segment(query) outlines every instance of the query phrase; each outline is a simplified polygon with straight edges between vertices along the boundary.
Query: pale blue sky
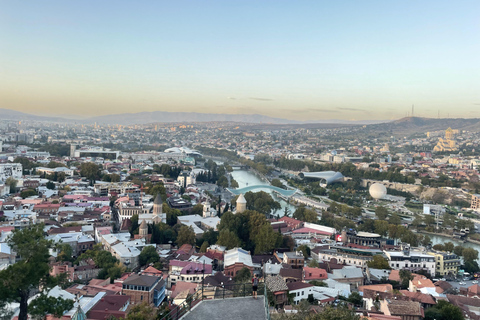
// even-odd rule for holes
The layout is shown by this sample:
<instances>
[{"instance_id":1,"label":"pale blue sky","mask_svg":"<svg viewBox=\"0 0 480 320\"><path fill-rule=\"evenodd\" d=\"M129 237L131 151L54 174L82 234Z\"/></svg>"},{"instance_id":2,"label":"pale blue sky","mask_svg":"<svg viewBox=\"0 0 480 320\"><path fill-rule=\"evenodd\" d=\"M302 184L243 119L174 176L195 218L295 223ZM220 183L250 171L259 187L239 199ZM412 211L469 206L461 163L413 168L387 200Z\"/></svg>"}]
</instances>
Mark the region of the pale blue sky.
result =
<instances>
[{"instance_id":1,"label":"pale blue sky","mask_svg":"<svg viewBox=\"0 0 480 320\"><path fill-rule=\"evenodd\" d=\"M476 117L480 117L480 1L233 1L13 1L0 1L0 107L41 114L78 114L82 116L141 111L188 111L222 113L259 113L272 116L300 120L344 119L395 119L405 116L415 104L415 115L433 117Z\"/></svg>"}]
</instances>

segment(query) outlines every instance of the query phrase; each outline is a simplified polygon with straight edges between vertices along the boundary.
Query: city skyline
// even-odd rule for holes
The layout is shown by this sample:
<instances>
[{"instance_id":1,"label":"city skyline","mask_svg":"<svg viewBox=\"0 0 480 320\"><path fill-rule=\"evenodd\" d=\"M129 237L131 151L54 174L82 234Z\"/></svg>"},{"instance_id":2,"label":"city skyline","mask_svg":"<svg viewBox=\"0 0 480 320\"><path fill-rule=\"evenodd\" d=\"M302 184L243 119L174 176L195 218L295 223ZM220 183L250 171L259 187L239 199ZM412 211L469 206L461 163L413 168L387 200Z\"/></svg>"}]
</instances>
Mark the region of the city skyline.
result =
<instances>
[{"instance_id":1,"label":"city skyline","mask_svg":"<svg viewBox=\"0 0 480 320\"><path fill-rule=\"evenodd\" d=\"M284 1L260 3L249 1L233 4L216 1L202 3L144 2L140 5L125 2L67 3L56 1L42 3L26 2L2 2L0 29L2 72L0 79L0 107L33 114L93 116L131 112L156 111L240 114L258 114L301 121L338 119L351 120L393 120L412 114L412 105L416 105L414 116L429 117L480 118L480 94L477 88L480 78L478 34L480 27L476 14L480 8L477 1L437 1L390 3L379 1L330 3L288 2Z\"/></svg>"}]
</instances>

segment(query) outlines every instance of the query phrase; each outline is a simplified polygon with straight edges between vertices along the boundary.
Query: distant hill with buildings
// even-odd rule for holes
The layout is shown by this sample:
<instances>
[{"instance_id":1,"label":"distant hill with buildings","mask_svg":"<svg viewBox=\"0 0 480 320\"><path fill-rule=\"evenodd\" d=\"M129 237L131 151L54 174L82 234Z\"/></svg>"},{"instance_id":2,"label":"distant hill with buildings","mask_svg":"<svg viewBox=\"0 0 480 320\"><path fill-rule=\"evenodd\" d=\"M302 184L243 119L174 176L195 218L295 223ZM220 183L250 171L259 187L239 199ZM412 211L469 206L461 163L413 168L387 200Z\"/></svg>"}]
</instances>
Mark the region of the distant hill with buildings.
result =
<instances>
[{"instance_id":1,"label":"distant hill with buildings","mask_svg":"<svg viewBox=\"0 0 480 320\"><path fill-rule=\"evenodd\" d=\"M407 135L445 130L450 127L453 129L470 131L475 132L480 132L480 119L476 118L455 118L457 119L449 118L443 118L437 119L433 118L411 117L407 117L395 121L384 123L368 125L367 128L369 131L382 132L387 132L392 135Z\"/></svg>"},{"instance_id":2,"label":"distant hill with buildings","mask_svg":"<svg viewBox=\"0 0 480 320\"><path fill-rule=\"evenodd\" d=\"M56 117L42 116L26 113L21 112L9 109L1 108L0 109L0 119L5 120L14 120L19 121L26 120L39 121L60 122L64 122L67 120L65 119L60 117Z\"/></svg>"}]
</instances>

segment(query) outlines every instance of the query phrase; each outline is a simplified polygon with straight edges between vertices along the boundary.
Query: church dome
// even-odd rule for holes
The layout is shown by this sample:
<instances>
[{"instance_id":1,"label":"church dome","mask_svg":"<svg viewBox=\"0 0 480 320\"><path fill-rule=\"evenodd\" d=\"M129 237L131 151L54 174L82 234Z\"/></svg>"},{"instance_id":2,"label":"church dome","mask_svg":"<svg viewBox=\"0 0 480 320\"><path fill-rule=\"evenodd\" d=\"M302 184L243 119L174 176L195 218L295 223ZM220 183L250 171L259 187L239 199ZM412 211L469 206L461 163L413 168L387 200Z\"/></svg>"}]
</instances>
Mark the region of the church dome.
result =
<instances>
[{"instance_id":1,"label":"church dome","mask_svg":"<svg viewBox=\"0 0 480 320\"><path fill-rule=\"evenodd\" d=\"M240 204L246 204L247 202L243 194L240 194L236 201L237 205Z\"/></svg>"}]
</instances>

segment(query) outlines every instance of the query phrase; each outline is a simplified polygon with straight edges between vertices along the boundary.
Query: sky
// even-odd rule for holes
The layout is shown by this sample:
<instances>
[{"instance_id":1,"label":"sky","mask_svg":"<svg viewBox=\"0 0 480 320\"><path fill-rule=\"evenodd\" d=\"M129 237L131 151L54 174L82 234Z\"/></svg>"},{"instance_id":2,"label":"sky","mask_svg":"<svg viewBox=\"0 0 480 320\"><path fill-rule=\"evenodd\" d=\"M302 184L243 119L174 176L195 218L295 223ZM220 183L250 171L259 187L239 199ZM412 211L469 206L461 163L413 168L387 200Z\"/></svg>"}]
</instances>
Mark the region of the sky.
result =
<instances>
[{"instance_id":1,"label":"sky","mask_svg":"<svg viewBox=\"0 0 480 320\"><path fill-rule=\"evenodd\" d=\"M375 1L371 0L333 1L232 0L214 1L107 1L28 1L0 0L0 108L45 115L75 115L82 117L129 112L154 111L173 111L240 114L260 114L286 119L316 121L331 119L356 120L392 120L412 115L412 104L415 116L438 118L480 118L480 1L427 1Z\"/></svg>"}]
</instances>

